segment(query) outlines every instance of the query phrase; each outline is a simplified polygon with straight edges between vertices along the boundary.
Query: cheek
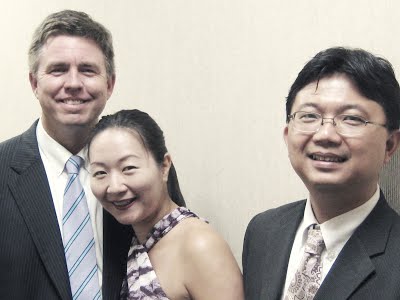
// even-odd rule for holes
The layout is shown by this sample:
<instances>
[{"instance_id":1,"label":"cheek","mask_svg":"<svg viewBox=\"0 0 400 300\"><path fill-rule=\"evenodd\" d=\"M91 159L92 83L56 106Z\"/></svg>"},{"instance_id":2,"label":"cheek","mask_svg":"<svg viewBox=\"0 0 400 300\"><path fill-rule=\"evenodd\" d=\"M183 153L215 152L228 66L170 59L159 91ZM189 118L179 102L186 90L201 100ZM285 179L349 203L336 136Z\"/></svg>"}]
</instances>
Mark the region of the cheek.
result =
<instances>
[{"instance_id":1,"label":"cheek","mask_svg":"<svg viewBox=\"0 0 400 300\"><path fill-rule=\"evenodd\" d=\"M58 91L63 85L64 80L63 80L62 76L60 77L49 78L46 76L43 77L43 78L38 81L38 91L44 93L54 93Z\"/></svg>"},{"instance_id":2,"label":"cheek","mask_svg":"<svg viewBox=\"0 0 400 300\"><path fill-rule=\"evenodd\" d=\"M106 192L106 183L92 178L90 184L92 192L97 199L101 201L104 197Z\"/></svg>"},{"instance_id":3,"label":"cheek","mask_svg":"<svg viewBox=\"0 0 400 300\"><path fill-rule=\"evenodd\" d=\"M86 78L86 79L82 81L86 89L89 93L99 95L97 96L102 96L107 97L108 93L108 86L107 81L103 80L105 79Z\"/></svg>"},{"instance_id":4,"label":"cheek","mask_svg":"<svg viewBox=\"0 0 400 300\"><path fill-rule=\"evenodd\" d=\"M303 151L307 143L307 139L300 135L291 135L288 140L287 142L287 146L289 157L294 157L292 156L300 155Z\"/></svg>"},{"instance_id":5,"label":"cheek","mask_svg":"<svg viewBox=\"0 0 400 300\"><path fill-rule=\"evenodd\" d=\"M149 175L145 176L139 176L134 179L130 180L129 185L131 188L137 192L147 194L147 193L152 194L156 193L159 190L162 183L162 177L156 176L152 176Z\"/></svg>"},{"instance_id":6,"label":"cheek","mask_svg":"<svg viewBox=\"0 0 400 300\"><path fill-rule=\"evenodd\" d=\"M130 189L136 192L137 193L146 193L150 191L151 191L152 188L154 183L141 176L139 179L139 176L134 177L136 178L131 178L127 183Z\"/></svg>"},{"instance_id":7,"label":"cheek","mask_svg":"<svg viewBox=\"0 0 400 300\"><path fill-rule=\"evenodd\" d=\"M385 146L379 146L376 144L370 144L372 145L367 145L361 149L362 148L356 149L357 152L361 154L359 155L362 161L368 162L372 165L373 164L380 166L379 167L383 166L385 160L386 154L386 150ZM383 141L380 145L384 145Z\"/></svg>"}]
</instances>

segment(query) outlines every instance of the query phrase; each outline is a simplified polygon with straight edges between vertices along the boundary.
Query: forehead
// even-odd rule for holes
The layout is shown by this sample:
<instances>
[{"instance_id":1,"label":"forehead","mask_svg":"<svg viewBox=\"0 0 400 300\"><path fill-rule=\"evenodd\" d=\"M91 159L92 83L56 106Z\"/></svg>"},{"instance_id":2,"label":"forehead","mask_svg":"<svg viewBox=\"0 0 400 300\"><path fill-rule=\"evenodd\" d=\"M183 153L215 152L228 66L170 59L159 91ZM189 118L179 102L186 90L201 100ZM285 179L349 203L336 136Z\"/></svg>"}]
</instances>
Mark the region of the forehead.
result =
<instances>
[{"instance_id":1,"label":"forehead","mask_svg":"<svg viewBox=\"0 0 400 300\"><path fill-rule=\"evenodd\" d=\"M117 156L135 153L136 156L148 156L148 152L145 146L141 137L138 132L133 129L123 128L119 128L111 127L113 128L108 128L101 132L96 135L91 142L89 151L91 157L99 157L108 156L117 159ZM109 149L111 151L106 151L105 149Z\"/></svg>"},{"instance_id":2,"label":"forehead","mask_svg":"<svg viewBox=\"0 0 400 300\"><path fill-rule=\"evenodd\" d=\"M93 139L91 144L103 144L114 145L111 143L119 143L119 144L123 143L141 147L144 148L144 145L141 137L136 130L128 128L115 127L111 127L105 129L96 135Z\"/></svg>"},{"instance_id":3,"label":"forehead","mask_svg":"<svg viewBox=\"0 0 400 300\"><path fill-rule=\"evenodd\" d=\"M50 36L41 49L39 55L39 61L44 64L59 63L65 63L80 62L89 63L105 67L105 57L100 47L92 39L76 36L58 35L56 36Z\"/></svg>"},{"instance_id":4,"label":"forehead","mask_svg":"<svg viewBox=\"0 0 400 300\"><path fill-rule=\"evenodd\" d=\"M349 108L358 108L365 111L380 110L383 114L383 109L380 104L362 95L354 84L346 75L340 74L336 74L331 76L323 78L318 81L311 82L299 91L294 99L292 111L296 111L305 107L311 106L320 109L321 111L328 110L343 110Z\"/></svg>"}]
</instances>

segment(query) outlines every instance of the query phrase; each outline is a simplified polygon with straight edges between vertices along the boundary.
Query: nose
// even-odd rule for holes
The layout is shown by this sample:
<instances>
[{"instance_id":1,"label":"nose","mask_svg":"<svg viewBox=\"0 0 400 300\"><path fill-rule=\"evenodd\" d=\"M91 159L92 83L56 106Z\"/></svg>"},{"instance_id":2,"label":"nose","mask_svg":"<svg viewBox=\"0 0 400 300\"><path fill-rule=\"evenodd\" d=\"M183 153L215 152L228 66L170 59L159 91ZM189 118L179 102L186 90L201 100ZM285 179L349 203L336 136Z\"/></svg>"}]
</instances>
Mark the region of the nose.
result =
<instances>
[{"instance_id":1,"label":"nose","mask_svg":"<svg viewBox=\"0 0 400 300\"><path fill-rule=\"evenodd\" d=\"M110 179L109 184L107 188L107 193L112 194L119 194L124 193L127 191L127 187L125 184L125 182L123 176L116 174L114 174L110 176Z\"/></svg>"},{"instance_id":2,"label":"nose","mask_svg":"<svg viewBox=\"0 0 400 300\"><path fill-rule=\"evenodd\" d=\"M79 72L76 70L68 70L70 71L66 74L64 86L66 90L70 91L74 91L79 90L82 88L83 84L82 79L80 76Z\"/></svg>"},{"instance_id":3,"label":"nose","mask_svg":"<svg viewBox=\"0 0 400 300\"><path fill-rule=\"evenodd\" d=\"M333 118L323 118L321 122L321 124L317 132L315 132L313 136L313 140L317 143L339 144L340 144L342 140L341 136L337 133L336 128L336 123L335 123Z\"/></svg>"}]
</instances>

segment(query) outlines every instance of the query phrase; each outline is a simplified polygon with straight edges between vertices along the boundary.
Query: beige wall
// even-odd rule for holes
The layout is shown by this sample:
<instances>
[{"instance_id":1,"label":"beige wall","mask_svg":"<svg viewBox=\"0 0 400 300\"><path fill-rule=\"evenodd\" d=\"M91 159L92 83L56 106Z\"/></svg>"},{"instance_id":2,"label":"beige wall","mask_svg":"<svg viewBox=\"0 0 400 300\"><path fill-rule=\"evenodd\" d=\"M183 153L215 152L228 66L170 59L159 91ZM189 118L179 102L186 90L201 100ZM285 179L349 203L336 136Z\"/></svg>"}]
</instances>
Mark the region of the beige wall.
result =
<instances>
[{"instance_id":1,"label":"beige wall","mask_svg":"<svg viewBox=\"0 0 400 300\"><path fill-rule=\"evenodd\" d=\"M47 14L65 8L84 10L107 26L113 33L116 53L117 85L105 113L111 113L123 108L138 108L149 112L159 123L164 130L169 148L174 158L183 191L190 208L210 221L228 241L239 263L244 232L248 221L256 213L306 196L306 191L290 167L282 135L285 117L284 108L285 97L291 83L305 62L319 50L332 46L340 45L364 48L389 59L396 69L400 70L399 40L400 34L400 3L395 1L338 0L334 1L314 0L291 1L287 0L113 0L26 1L15 0L2 2L0 62L2 121L0 141L15 135L28 127L40 114L39 105L31 92L28 80L27 49L33 30Z\"/></svg>"}]
</instances>

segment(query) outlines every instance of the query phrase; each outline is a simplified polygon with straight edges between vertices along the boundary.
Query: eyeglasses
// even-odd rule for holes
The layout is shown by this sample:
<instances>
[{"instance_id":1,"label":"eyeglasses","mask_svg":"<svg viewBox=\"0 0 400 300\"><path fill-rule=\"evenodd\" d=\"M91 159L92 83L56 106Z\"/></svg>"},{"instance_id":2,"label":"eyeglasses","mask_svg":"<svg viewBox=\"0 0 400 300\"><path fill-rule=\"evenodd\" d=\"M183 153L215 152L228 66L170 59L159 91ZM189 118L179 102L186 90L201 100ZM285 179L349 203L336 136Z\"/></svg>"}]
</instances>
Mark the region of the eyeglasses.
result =
<instances>
[{"instance_id":1,"label":"eyeglasses","mask_svg":"<svg viewBox=\"0 0 400 300\"><path fill-rule=\"evenodd\" d=\"M293 125L295 129L301 132L308 133L314 133L318 131L322 125L327 121L324 120L331 120L332 125L336 127L336 132L344 136L353 136L362 135L365 131L368 124L385 127L386 129L386 124L381 124L366 120L360 116L354 115L348 115L344 114L338 115L332 118L324 118L321 114L310 112L301 111L297 111L290 115L288 115L288 119L293 121Z\"/></svg>"}]
</instances>

